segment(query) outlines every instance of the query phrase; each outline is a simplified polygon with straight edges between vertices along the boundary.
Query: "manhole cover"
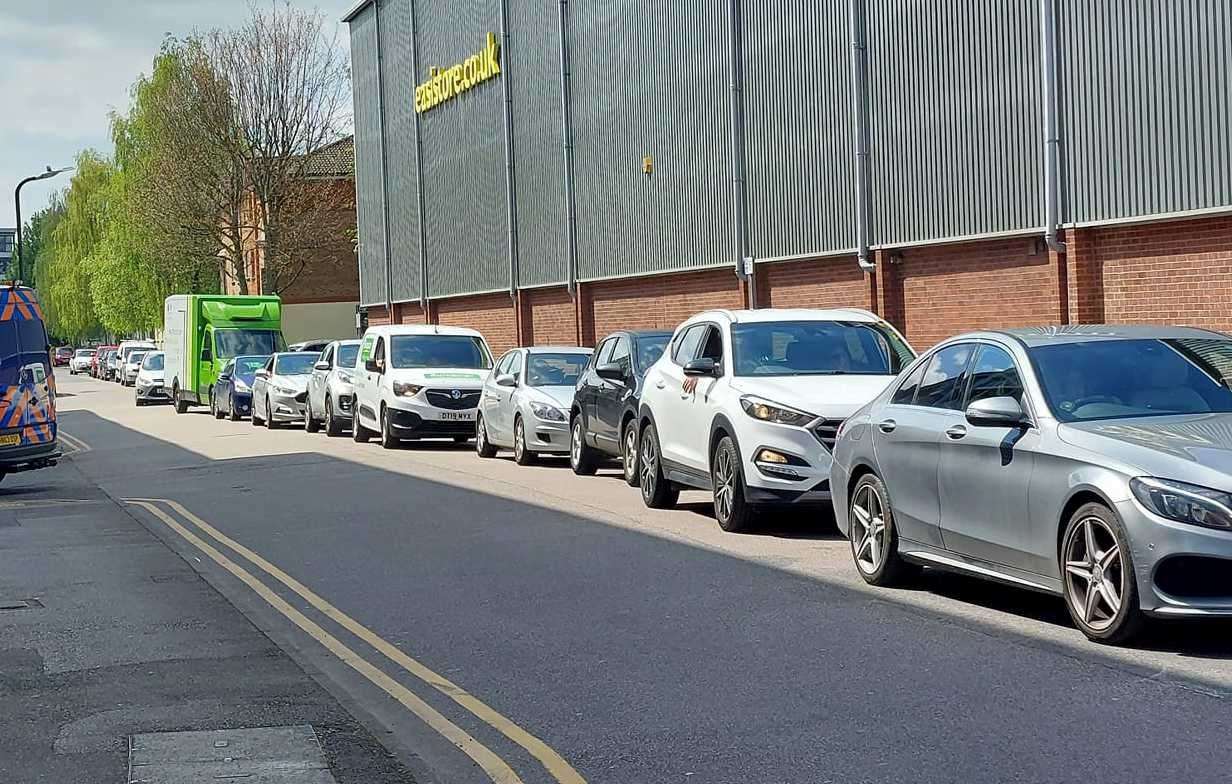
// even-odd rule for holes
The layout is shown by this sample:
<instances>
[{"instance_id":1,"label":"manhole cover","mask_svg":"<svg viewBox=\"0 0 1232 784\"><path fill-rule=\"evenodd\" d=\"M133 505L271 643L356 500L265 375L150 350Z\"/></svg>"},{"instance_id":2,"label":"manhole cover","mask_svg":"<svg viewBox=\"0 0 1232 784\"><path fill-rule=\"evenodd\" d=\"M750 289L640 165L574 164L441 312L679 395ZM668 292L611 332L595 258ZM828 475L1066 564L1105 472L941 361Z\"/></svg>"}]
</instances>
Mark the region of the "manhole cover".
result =
<instances>
[{"instance_id":1,"label":"manhole cover","mask_svg":"<svg viewBox=\"0 0 1232 784\"><path fill-rule=\"evenodd\" d=\"M310 725L225 730L135 734L130 740L129 784L194 784L211 781L250 781L265 784L337 784L323 758L315 732Z\"/></svg>"}]
</instances>

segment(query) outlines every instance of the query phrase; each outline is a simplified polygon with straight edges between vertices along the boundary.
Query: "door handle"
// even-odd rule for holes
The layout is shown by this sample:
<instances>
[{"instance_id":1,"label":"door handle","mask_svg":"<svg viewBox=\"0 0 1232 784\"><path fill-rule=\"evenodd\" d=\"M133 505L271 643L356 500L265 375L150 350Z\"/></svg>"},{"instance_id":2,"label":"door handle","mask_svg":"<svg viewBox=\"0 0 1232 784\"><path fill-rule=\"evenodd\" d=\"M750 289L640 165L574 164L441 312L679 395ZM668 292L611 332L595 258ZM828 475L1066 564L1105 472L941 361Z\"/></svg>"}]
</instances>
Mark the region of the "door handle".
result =
<instances>
[{"instance_id":1,"label":"door handle","mask_svg":"<svg viewBox=\"0 0 1232 784\"><path fill-rule=\"evenodd\" d=\"M882 420L878 425L879 430L884 433L891 433L896 429L897 425L896 421L892 419Z\"/></svg>"},{"instance_id":2,"label":"door handle","mask_svg":"<svg viewBox=\"0 0 1232 784\"><path fill-rule=\"evenodd\" d=\"M656 388L661 390L665 388L666 387L666 383L665 382L660 380L656 382L655 387L656 385Z\"/></svg>"},{"instance_id":3,"label":"door handle","mask_svg":"<svg viewBox=\"0 0 1232 784\"><path fill-rule=\"evenodd\" d=\"M952 440L958 440L964 437L967 433L967 428L963 425L956 425L944 431L947 437Z\"/></svg>"}]
</instances>

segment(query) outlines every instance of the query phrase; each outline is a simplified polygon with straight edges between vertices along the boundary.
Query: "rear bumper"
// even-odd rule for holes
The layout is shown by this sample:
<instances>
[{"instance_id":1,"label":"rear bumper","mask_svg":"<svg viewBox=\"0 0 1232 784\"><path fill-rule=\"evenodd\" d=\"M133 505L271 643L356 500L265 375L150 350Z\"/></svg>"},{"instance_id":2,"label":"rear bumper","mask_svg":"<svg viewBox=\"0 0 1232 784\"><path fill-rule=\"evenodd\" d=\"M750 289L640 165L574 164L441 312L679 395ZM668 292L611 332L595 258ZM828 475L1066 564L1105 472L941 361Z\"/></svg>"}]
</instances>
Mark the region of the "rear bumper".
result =
<instances>
[{"instance_id":1,"label":"rear bumper","mask_svg":"<svg viewBox=\"0 0 1232 784\"><path fill-rule=\"evenodd\" d=\"M14 473L46 467L53 465L63 456L58 443L58 438L50 442L37 444L0 448L0 473Z\"/></svg>"}]
</instances>

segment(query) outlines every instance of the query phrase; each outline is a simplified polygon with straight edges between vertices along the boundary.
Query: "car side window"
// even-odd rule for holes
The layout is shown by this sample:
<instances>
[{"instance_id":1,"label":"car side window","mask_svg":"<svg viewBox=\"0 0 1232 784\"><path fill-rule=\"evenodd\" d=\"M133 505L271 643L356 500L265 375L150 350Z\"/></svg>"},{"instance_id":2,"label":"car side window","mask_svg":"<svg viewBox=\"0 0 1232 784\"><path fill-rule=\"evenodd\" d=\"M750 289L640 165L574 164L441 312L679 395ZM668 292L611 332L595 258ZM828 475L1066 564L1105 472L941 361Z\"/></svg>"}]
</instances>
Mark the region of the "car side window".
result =
<instances>
[{"instance_id":1,"label":"car side window","mask_svg":"<svg viewBox=\"0 0 1232 784\"><path fill-rule=\"evenodd\" d=\"M333 368L334 345L330 345L324 352L319 360L328 364L330 368Z\"/></svg>"},{"instance_id":2,"label":"car side window","mask_svg":"<svg viewBox=\"0 0 1232 784\"><path fill-rule=\"evenodd\" d=\"M596 367L610 362L618 338L607 338L601 345L595 356L598 358L594 361Z\"/></svg>"},{"instance_id":3,"label":"car side window","mask_svg":"<svg viewBox=\"0 0 1232 784\"><path fill-rule=\"evenodd\" d=\"M914 402L920 382L929 363L923 361L901 384L892 396L891 404L897 404L910 405Z\"/></svg>"},{"instance_id":4,"label":"car side window","mask_svg":"<svg viewBox=\"0 0 1232 784\"><path fill-rule=\"evenodd\" d=\"M235 363L235 359L230 359L226 364L222 370L220 375L224 375L229 376L233 375L234 371Z\"/></svg>"},{"instance_id":5,"label":"car side window","mask_svg":"<svg viewBox=\"0 0 1232 784\"><path fill-rule=\"evenodd\" d=\"M672 350L672 361L679 365L683 365L695 357L699 345L709 326L704 324L697 324L689 327L682 333L674 344Z\"/></svg>"},{"instance_id":6,"label":"car side window","mask_svg":"<svg viewBox=\"0 0 1232 784\"><path fill-rule=\"evenodd\" d=\"M723 346L721 329L712 325L707 328L704 334L701 344L700 351L695 358L712 359L717 365L723 362Z\"/></svg>"},{"instance_id":7,"label":"car side window","mask_svg":"<svg viewBox=\"0 0 1232 784\"><path fill-rule=\"evenodd\" d=\"M511 351L502 356L495 365L495 369L493 373L493 378L498 376L507 374L509 366L511 363L514 352Z\"/></svg>"},{"instance_id":8,"label":"car side window","mask_svg":"<svg viewBox=\"0 0 1232 784\"><path fill-rule=\"evenodd\" d=\"M622 336L615 340L613 348L610 357L609 362L621 366L627 375L631 373L631 347L627 336Z\"/></svg>"},{"instance_id":9,"label":"car side window","mask_svg":"<svg viewBox=\"0 0 1232 784\"><path fill-rule=\"evenodd\" d=\"M967 398L966 406L981 399L995 397L1011 397L1022 405L1023 387L1021 377L1011 355L1001 347L985 344L980 346L977 356L971 370L970 388Z\"/></svg>"},{"instance_id":10,"label":"car side window","mask_svg":"<svg viewBox=\"0 0 1232 784\"><path fill-rule=\"evenodd\" d=\"M384 337L378 337L376 344L373 350L372 359L375 361L383 361L385 357Z\"/></svg>"},{"instance_id":11,"label":"car side window","mask_svg":"<svg viewBox=\"0 0 1232 784\"><path fill-rule=\"evenodd\" d=\"M959 344L947 347L936 353L929 362L916 397L916 405L934 408L960 410L967 377L967 369L974 351L974 344Z\"/></svg>"}]
</instances>

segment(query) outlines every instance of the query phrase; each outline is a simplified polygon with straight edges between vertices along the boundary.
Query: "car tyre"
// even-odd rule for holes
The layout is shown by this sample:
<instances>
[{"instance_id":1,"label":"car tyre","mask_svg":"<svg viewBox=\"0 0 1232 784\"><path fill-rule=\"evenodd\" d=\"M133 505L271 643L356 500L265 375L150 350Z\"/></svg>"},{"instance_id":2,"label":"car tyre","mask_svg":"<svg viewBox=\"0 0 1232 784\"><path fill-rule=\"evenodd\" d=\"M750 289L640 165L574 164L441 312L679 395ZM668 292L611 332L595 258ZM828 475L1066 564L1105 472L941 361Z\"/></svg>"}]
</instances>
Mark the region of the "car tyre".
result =
<instances>
[{"instance_id":1,"label":"car tyre","mask_svg":"<svg viewBox=\"0 0 1232 784\"><path fill-rule=\"evenodd\" d=\"M361 424L359 418L358 405L353 412L352 429L352 438L355 443L367 443L370 439L372 434L370 430Z\"/></svg>"},{"instance_id":2,"label":"car tyre","mask_svg":"<svg viewBox=\"0 0 1232 784\"><path fill-rule=\"evenodd\" d=\"M570 430L571 435L570 448L570 464L574 474L589 476L596 472L598 465L598 457L593 448L586 444L582 417L580 413L573 417Z\"/></svg>"},{"instance_id":3,"label":"car tyre","mask_svg":"<svg viewBox=\"0 0 1232 784\"><path fill-rule=\"evenodd\" d=\"M898 536L894 522L892 509L884 483L876 474L869 473L861 477L851 492L849 503L849 538L854 562L862 578L871 585L885 587L903 583L918 572L918 567L903 560L898 549Z\"/></svg>"},{"instance_id":4,"label":"car tyre","mask_svg":"<svg viewBox=\"0 0 1232 784\"><path fill-rule=\"evenodd\" d=\"M222 419L224 415L222 411L218 407L215 393L211 389L210 398L210 409L211 413L216 420Z\"/></svg>"},{"instance_id":5,"label":"car tyre","mask_svg":"<svg viewBox=\"0 0 1232 784\"><path fill-rule=\"evenodd\" d=\"M240 421L241 417L239 413L234 394L230 394L228 398L229 402L228 417L231 421L235 422Z\"/></svg>"},{"instance_id":6,"label":"car tyre","mask_svg":"<svg viewBox=\"0 0 1232 784\"><path fill-rule=\"evenodd\" d=\"M726 435L718 442L711 459L711 473L713 501L716 520L724 531L734 533L746 531L751 527L755 510L745 497L740 455L734 440Z\"/></svg>"},{"instance_id":7,"label":"car tyre","mask_svg":"<svg viewBox=\"0 0 1232 784\"><path fill-rule=\"evenodd\" d=\"M491 458L496 456L497 452L496 446L491 443L487 436L485 423L482 416L477 417L475 442L476 454L481 458Z\"/></svg>"},{"instance_id":8,"label":"car tyre","mask_svg":"<svg viewBox=\"0 0 1232 784\"><path fill-rule=\"evenodd\" d=\"M680 491L664 476L660 456L660 446L655 425L647 424L642 430L639 439L639 481L643 502L647 507L657 509L669 509L676 505Z\"/></svg>"},{"instance_id":9,"label":"car tyre","mask_svg":"<svg viewBox=\"0 0 1232 784\"><path fill-rule=\"evenodd\" d=\"M621 443L624 479L630 487L637 487L640 481L638 467L638 441L636 421L630 420L625 426L622 437Z\"/></svg>"},{"instance_id":10,"label":"car tyre","mask_svg":"<svg viewBox=\"0 0 1232 784\"><path fill-rule=\"evenodd\" d=\"M1140 609L1132 553L1128 536L1119 518L1110 508L1098 503L1088 503L1076 510L1067 523L1061 546L1061 567L1066 605L1075 624L1089 640L1110 644L1124 643L1139 633L1146 624L1146 618Z\"/></svg>"},{"instance_id":11,"label":"car tyre","mask_svg":"<svg viewBox=\"0 0 1232 784\"><path fill-rule=\"evenodd\" d=\"M336 437L342 435L342 426L334 415L334 410L331 398L327 395L325 399L325 432L328 437Z\"/></svg>"},{"instance_id":12,"label":"car tyre","mask_svg":"<svg viewBox=\"0 0 1232 784\"><path fill-rule=\"evenodd\" d=\"M515 417L514 438L514 458L516 463L521 466L526 466L533 465L536 461L536 454L527 446L526 441L524 422L521 416Z\"/></svg>"},{"instance_id":13,"label":"car tyre","mask_svg":"<svg viewBox=\"0 0 1232 784\"><path fill-rule=\"evenodd\" d=\"M274 419L270 400L267 394L266 399L266 417L264 421L265 427L270 430L276 429L278 426Z\"/></svg>"},{"instance_id":14,"label":"car tyre","mask_svg":"<svg viewBox=\"0 0 1232 784\"><path fill-rule=\"evenodd\" d=\"M387 410L384 406L381 409L379 422L380 426L380 431L379 435L382 448L387 449L396 449L400 444L400 440L393 436Z\"/></svg>"},{"instance_id":15,"label":"car tyre","mask_svg":"<svg viewBox=\"0 0 1232 784\"><path fill-rule=\"evenodd\" d=\"M305 431L308 433L317 433L320 429L320 424L314 417L311 407L311 399L309 395L306 399L305 410Z\"/></svg>"},{"instance_id":16,"label":"car tyre","mask_svg":"<svg viewBox=\"0 0 1232 784\"><path fill-rule=\"evenodd\" d=\"M173 386L172 398L173 400L175 413L179 414L183 414L187 413L189 407L187 402L181 399L181 394L178 384Z\"/></svg>"}]
</instances>

